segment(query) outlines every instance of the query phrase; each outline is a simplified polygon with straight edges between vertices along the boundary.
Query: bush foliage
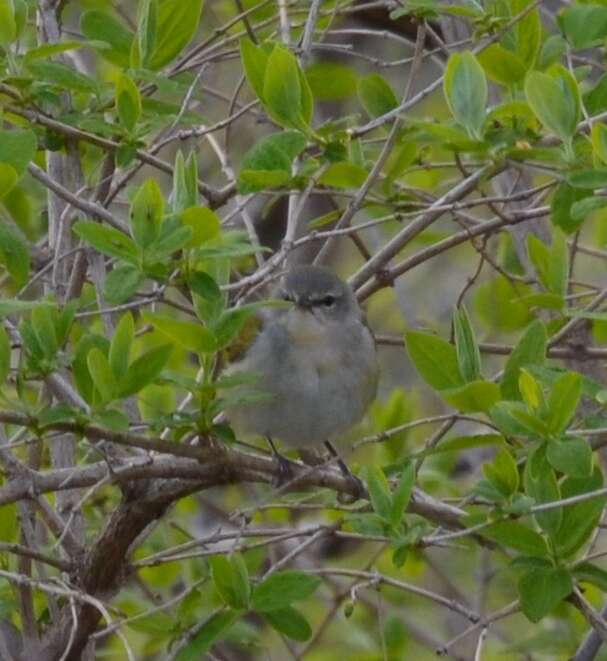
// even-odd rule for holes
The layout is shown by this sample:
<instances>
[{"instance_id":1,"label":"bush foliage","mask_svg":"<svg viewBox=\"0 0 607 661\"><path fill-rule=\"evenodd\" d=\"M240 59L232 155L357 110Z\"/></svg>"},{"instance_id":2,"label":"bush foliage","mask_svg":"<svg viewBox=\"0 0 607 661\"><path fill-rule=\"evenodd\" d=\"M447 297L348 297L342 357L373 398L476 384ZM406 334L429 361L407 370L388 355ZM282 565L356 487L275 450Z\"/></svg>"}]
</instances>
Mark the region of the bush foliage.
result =
<instances>
[{"instance_id":1,"label":"bush foliage","mask_svg":"<svg viewBox=\"0 0 607 661\"><path fill-rule=\"evenodd\" d=\"M437 652L456 659L599 658L607 633L603 607L607 585L602 518L607 499L602 456L607 441L606 326L607 116L607 3L603 1L463 0L358 1L354 0L138 0L0 0L0 658L5 659L317 659L431 659ZM221 414L242 381L221 372L268 298L268 287L288 264L315 260L329 264L353 285L376 334L382 366L381 390L364 423L343 440L349 464L365 483L366 494L352 503L353 487L330 459L314 467L298 463L292 483L276 489L277 465L264 446L238 440Z\"/></svg>"}]
</instances>

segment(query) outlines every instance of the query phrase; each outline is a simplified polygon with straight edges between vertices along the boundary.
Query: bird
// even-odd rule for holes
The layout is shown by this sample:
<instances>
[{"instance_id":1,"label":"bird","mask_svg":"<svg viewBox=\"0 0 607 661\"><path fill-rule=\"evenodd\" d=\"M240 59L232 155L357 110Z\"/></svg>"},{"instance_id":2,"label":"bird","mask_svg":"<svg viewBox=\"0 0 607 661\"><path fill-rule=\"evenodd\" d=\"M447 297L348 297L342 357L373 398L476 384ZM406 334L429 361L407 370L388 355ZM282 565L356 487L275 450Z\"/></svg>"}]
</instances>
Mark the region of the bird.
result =
<instances>
[{"instance_id":1,"label":"bird","mask_svg":"<svg viewBox=\"0 0 607 661\"><path fill-rule=\"evenodd\" d=\"M303 453L324 444L337 459L341 469L353 477L337 454L332 442L360 421L376 396L379 373L375 340L351 287L328 268L314 265L299 265L291 268L283 275L278 295L287 305L267 309L260 329L241 359L226 368L226 374L233 376L248 373L256 377L252 384L239 386L233 404L226 405L226 413L236 436L261 436L267 438L279 467L279 471L286 479L291 473L290 463L277 450L273 441L277 440L285 447L298 449Z\"/></svg>"}]
</instances>

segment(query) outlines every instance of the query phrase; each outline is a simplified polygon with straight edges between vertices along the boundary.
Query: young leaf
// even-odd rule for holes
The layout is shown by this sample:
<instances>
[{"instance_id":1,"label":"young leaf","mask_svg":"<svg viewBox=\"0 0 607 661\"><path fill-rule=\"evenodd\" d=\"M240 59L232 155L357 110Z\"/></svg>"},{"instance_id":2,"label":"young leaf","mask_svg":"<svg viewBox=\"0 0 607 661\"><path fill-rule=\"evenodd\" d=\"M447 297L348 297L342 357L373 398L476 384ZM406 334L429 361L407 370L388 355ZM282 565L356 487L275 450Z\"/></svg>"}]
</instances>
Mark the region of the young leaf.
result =
<instances>
[{"instance_id":1,"label":"young leaf","mask_svg":"<svg viewBox=\"0 0 607 661\"><path fill-rule=\"evenodd\" d=\"M538 567L531 570L522 575L519 581L518 586L522 611L530 621L537 623L546 615L550 613L558 604L570 594L573 589L571 576L567 570L563 569Z\"/></svg>"},{"instance_id":2,"label":"young leaf","mask_svg":"<svg viewBox=\"0 0 607 661\"><path fill-rule=\"evenodd\" d=\"M366 468L366 477L367 487L374 512L386 521L391 521L393 505L389 487L387 480L382 470L376 466Z\"/></svg>"},{"instance_id":3,"label":"young leaf","mask_svg":"<svg viewBox=\"0 0 607 661\"><path fill-rule=\"evenodd\" d=\"M121 398L131 396L156 379L166 364L172 351L172 345L163 345L153 348L143 354L132 363L123 379L119 384L118 395Z\"/></svg>"},{"instance_id":4,"label":"young leaf","mask_svg":"<svg viewBox=\"0 0 607 661\"><path fill-rule=\"evenodd\" d=\"M462 376L466 382L477 380L481 377L481 361L480 352L472 326L466 308L462 307L454 311L453 320L455 335L455 341L459 370Z\"/></svg>"},{"instance_id":5,"label":"young leaf","mask_svg":"<svg viewBox=\"0 0 607 661\"><path fill-rule=\"evenodd\" d=\"M569 277L569 253L565 237L562 232L555 230L553 236L550 252L550 258L548 272L548 281L550 291L560 296L564 297L567 293L567 289Z\"/></svg>"},{"instance_id":6,"label":"young leaf","mask_svg":"<svg viewBox=\"0 0 607 661\"><path fill-rule=\"evenodd\" d=\"M441 390L462 386L463 380L459 370L456 350L453 345L436 336L409 330L405 335L405 342L409 356L413 362L420 376L434 389Z\"/></svg>"},{"instance_id":7,"label":"young leaf","mask_svg":"<svg viewBox=\"0 0 607 661\"><path fill-rule=\"evenodd\" d=\"M203 243L218 236L221 230L221 222L216 213L206 207L190 207L182 211L179 217L180 222L185 226L191 228L191 236L188 245L190 247L198 247Z\"/></svg>"},{"instance_id":8,"label":"young leaf","mask_svg":"<svg viewBox=\"0 0 607 661\"><path fill-rule=\"evenodd\" d=\"M123 73L117 81L115 94L116 98L116 104L119 118L122 124L129 132L133 131L140 117L142 108L140 94L138 88L130 77Z\"/></svg>"},{"instance_id":9,"label":"young leaf","mask_svg":"<svg viewBox=\"0 0 607 661\"><path fill-rule=\"evenodd\" d=\"M287 570L274 573L254 588L251 605L254 610L265 613L283 609L289 606L294 602L302 600L312 595L320 585L320 579L316 576L295 570Z\"/></svg>"},{"instance_id":10,"label":"young leaf","mask_svg":"<svg viewBox=\"0 0 607 661\"><path fill-rule=\"evenodd\" d=\"M132 202L130 211L131 233L137 244L144 248L154 241L159 236L164 207L164 199L161 191L156 181L152 179L148 179L138 190Z\"/></svg>"},{"instance_id":11,"label":"young leaf","mask_svg":"<svg viewBox=\"0 0 607 661\"><path fill-rule=\"evenodd\" d=\"M29 163L34 159L37 149L37 141L36 134L31 130L0 130L0 162L11 165L20 177Z\"/></svg>"},{"instance_id":12,"label":"young leaf","mask_svg":"<svg viewBox=\"0 0 607 661\"><path fill-rule=\"evenodd\" d=\"M492 463L485 463L483 466L483 472L486 478L499 490L501 494L508 498L515 494L519 486L519 475L516 463L512 455L506 448L502 448L497 452Z\"/></svg>"},{"instance_id":13,"label":"young leaf","mask_svg":"<svg viewBox=\"0 0 607 661\"><path fill-rule=\"evenodd\" d=\"M56 353L58 349L58 344L53 312L53 308L49 306L38 306L32 310L31 317L31 322L32 328L38 340L39 344L42 348L45 356L49 357L53 357Z\"/></svg>"},{"instance_id":14,"label":"young leaf","mask_svg":"<svg viewBox=\"0 0 607 661\"><path fill-rule=\"evenodd\" d=\"M475 138L480 138L485 118L488 92L486 78L482 67L474 55L470 51L455 53L450 56L444 78L444 93L450 109L456 121L467 130L470 135Z\"/></svg>"},{"instance_id":15,"label":"young leaf","mask_svg":"<svg viewBox=\"0 0 607 661\"><path fill-rule=\"evenodd\" d=\"M502 379L501 387L503 399L520 399L520 393L518 385L518 381L521 368L530 365L539 365L543 364L546 353L547 333L544 324L539 319L531 322L514 348L506 365Z\"/></svg>"},{"instance_id":16,"label":"young leaf","mask_svg":"<svg viewBox=\"0 0 607 661\"><path fill-rule=\"evenodd\" d=\"M116 328L110 345L109 354L109 363L115 378L118 382L126 374L130 360L130 353L134 336L135 326L133 318L130 312L126 312L121 318Z\"/></svg>"},{"instance_id":17,"label":"young leaf","mask_svg":"<svg viewBox=\"0 0 607 661\"><path fill-rule=\"evenodd\" d=\"M103 402L109 402L114 399L116 390L116 382L109 363L105 355L98 348L93 348L89 353L87 357L87 365L94 384L102 397Z\"/></svg>"}]
</instances>

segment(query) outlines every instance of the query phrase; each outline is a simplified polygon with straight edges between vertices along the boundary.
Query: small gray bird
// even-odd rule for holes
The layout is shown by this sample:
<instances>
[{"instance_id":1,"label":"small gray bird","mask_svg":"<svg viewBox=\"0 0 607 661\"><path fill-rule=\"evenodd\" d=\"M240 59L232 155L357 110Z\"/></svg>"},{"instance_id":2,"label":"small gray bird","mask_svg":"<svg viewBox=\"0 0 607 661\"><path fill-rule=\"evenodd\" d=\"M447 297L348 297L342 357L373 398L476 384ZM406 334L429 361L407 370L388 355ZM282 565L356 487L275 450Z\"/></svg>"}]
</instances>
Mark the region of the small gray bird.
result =
<instances>
[{"instance_id":1,"label":"small gray bird","mask_svg":"<svg viewBox=\"0 0 607 661\"><path fill-rule=\"evenodd\" d=\"M273 447L272 439L278 439L286 446L304 450L325 443L333 453L330 442L360 421L376 395L378 376L378 368L375 343L351 287L328 269L316 266L296 266L283 277L279 297L294 304L286 309L270 309L260 331L241 361L229 367L227 373L249 372L259 375L253 386L241 387L268 395L258 402L236 404L226 411L237 434L265 436Z\"/></svg>"}]
</instances>

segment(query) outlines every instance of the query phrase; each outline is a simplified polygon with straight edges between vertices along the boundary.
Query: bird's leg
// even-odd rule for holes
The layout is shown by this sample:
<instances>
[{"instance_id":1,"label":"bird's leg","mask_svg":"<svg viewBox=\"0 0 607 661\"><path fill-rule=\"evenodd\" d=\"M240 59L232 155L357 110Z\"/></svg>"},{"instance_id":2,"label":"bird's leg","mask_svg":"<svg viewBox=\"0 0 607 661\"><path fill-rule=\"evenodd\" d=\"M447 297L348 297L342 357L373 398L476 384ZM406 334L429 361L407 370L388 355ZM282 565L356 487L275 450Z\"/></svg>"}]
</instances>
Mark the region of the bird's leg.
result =
<instances>
[{"instance_id":1,"label":"bird's leg","mask_svg":"<svg viewBox=\"0 0 607 661\"><path fill-rule=\"evenodd\" d=\"M336 462L341 472L348 480L352 484L355 500L357 500L365 495L366 490L361 480L352 473L346 464L341 458L337 451L331 442L327 440L323 443L333 458L336 458Z\"/></svg>"},{"instance_id":2,"label":"bird's leg","mask_svg":"<svg viewBox=\"0 0 607 661\"><path fill-rule=\"evenodd\" d=\"M294 474L291 462L286 457L279 453L272 440L268 435L266 439L271 449L274 460L277 464L278 470L278 474L276 478L273 482L273 487L279 487L283 485L294 478Z\"/></svg>"}]
</instances>

